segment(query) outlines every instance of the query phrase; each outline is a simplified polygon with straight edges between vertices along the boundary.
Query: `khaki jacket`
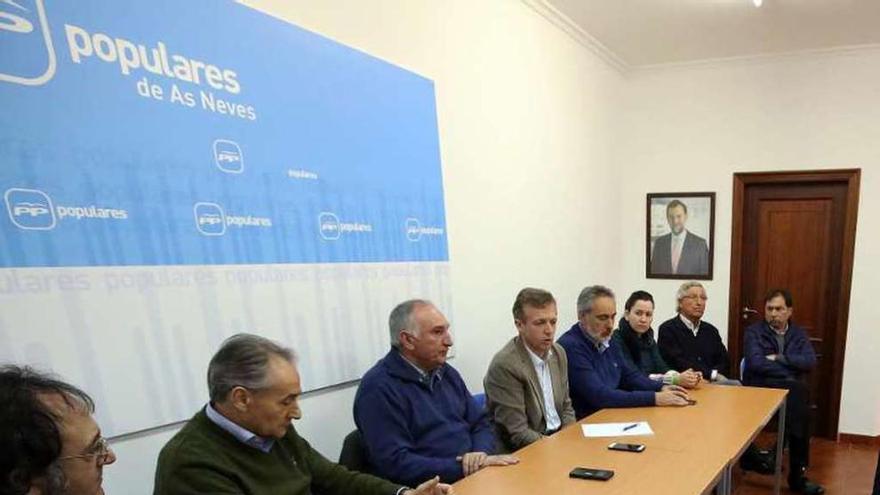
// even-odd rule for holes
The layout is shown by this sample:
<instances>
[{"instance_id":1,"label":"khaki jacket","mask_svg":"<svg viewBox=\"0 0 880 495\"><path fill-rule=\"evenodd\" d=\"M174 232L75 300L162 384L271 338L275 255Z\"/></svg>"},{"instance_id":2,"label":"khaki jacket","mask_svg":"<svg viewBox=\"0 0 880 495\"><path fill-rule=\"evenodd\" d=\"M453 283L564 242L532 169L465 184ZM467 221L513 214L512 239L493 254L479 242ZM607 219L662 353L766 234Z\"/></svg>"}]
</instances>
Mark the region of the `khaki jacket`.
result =
<instances>
[{"instance_id":1,"label":"khaki jacket","mask_svg":"<svg viewBox=\"0 0 880 495\"><path fill-rule=\"evenodd\" d=\"M543 437L546 430L546 423L543 396L535 368L521 339L518 335L505 345L493 358L484 381L484 385L490 417L493 421L498 436L507 451L515 451ZM557 343L553 343L551 355L548 360L555 406L563 427L575 422L575 416L568 390L567 361L565 350Z\"/></svg>"}]
</instances>

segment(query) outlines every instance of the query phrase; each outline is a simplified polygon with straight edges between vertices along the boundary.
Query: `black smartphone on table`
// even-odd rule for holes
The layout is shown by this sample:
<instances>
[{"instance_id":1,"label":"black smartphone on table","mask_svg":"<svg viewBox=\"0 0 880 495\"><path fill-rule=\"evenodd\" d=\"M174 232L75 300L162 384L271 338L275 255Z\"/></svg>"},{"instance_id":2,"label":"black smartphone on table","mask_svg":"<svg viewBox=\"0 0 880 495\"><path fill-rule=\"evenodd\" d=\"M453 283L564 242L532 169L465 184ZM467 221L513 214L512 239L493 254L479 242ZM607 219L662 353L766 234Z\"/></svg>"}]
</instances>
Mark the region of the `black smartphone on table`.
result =
<instances>
[{"instance_id":1,"label":"black smartphone on table","mask_svg":"<svg viewBox=\"0 0 880 495\"><path fill-rule=\"evenodd\" d=\"M629 452L639 453L644 451L646 447L642 444L635 444L616 442L612 442L608 447L609 450L615 450Z\"/></svg>"},{"instance_id":2,"label":"black smartphone on table","mask_svg":"<svg viewBox=\"0 0 880 495\"><path fill-rule=\"evenodd\" d=\"M614 471L592 468L576 467L569 473L569 477L573 478L589 480L595 480L606 481L614 476Z\"/></svg>"}]
</instances>

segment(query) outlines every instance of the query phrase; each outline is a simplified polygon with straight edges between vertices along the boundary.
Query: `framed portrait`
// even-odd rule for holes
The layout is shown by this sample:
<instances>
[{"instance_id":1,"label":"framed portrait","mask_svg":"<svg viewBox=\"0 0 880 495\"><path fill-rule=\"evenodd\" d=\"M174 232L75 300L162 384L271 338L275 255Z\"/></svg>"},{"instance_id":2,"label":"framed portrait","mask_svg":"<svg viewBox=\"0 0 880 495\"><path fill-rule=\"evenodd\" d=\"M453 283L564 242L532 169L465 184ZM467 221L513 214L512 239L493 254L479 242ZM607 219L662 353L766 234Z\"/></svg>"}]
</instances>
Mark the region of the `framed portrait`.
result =
<instances>
[{"instance_id":1,"label":"framed portrait","mask_svg":"<svg viewBox=\"0 0 880 495\"><path fill-rule=\"evenodd\" d=\"M713 275L715 210L715 192L698 192L694 193L647 193L646 234L646 277L658 279L684 279L711 280Z\"/></svg>"}]
</instances>

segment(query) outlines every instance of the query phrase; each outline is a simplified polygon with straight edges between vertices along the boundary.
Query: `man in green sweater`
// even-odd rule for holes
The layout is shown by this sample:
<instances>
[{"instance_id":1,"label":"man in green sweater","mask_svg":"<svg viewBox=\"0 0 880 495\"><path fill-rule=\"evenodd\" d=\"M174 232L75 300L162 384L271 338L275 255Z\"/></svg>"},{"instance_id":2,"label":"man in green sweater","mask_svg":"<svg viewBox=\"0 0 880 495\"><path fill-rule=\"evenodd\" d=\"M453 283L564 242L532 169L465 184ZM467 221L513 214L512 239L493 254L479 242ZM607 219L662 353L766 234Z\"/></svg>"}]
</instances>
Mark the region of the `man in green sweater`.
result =
<instances>
[{"instance_id":1,"label":"man in green sweater","mask_svg":"<svg viewBox=\"0 0 880 495\"><path fill-rule=\"evenodd\" d=\"M351 471L326 459L297 434L290 421L301 417L298 399L301 393L300 379L292 351L262 337L246 334L238 334L226 340L209 364L208 383L211 401L188 422L165 446L160 453L155 479L154 495L224 494L333 495L448 495L454 493L451 486L440 483L436 477L413 489L394 484L376 477Z\"/></svg>"}]
</instances>

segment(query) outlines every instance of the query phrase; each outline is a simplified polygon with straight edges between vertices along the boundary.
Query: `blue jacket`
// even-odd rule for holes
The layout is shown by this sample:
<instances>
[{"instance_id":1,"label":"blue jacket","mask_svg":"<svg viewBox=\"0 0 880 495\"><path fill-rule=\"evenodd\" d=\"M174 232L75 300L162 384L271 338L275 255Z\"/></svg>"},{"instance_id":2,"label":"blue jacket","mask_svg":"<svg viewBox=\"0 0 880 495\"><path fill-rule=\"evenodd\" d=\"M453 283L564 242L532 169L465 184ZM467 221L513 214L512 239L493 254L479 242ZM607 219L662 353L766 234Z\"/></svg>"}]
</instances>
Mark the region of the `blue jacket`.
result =
<instances>
[{"instance_id":1,"label":"blue jacket","mask_svg":"<svg viewBox=\"0 0 880 495\"><path fill-rule=\"evenodd\" d=\"M559 338L558 342L565 350L568 357L568 368L569 390L576 417L579 419L604 408L651 406L655 405L655 397L654 393L662 389L663 384L652 380L624 359L618 343L611 339L609 349L601 353L593 342L587 338L579 324L575 324Z\"/></svg>"},{"instance_id":2,"label":"blue jacket","mask_svg":"<svg viewBox=\"0 0 880 495\"><path fill-rule=\"evenodd\" d=\"M812 345L805 331L791 322L784 338L784 348L779 350L774 330L765 321L751 325L745 331L744 354L745 361L744 380L747 384L760 384L762 380L773 379L797 379L816 366L816 356ZM774 361L767 360L766 355L777 354L781 357Z\"/></svg>"},{"instance_id":3,"label":"blue jacket","mask_svg":"<svg viewBox=\"0 0 880 495\"><path fill-rule=\"evenodd\" d=\"M480 408L472 397L458 372L446 363L426 379L393 348L389 353L367 372L360 383L354 402L354 416L356 424L362 434L371 471L381 477L414 487L436 475L440 476L442 482L451 483L463 478L462 464L456 457L469 452L495 453L495 438L485 408Z\"/></svg>"}]
</instances>

